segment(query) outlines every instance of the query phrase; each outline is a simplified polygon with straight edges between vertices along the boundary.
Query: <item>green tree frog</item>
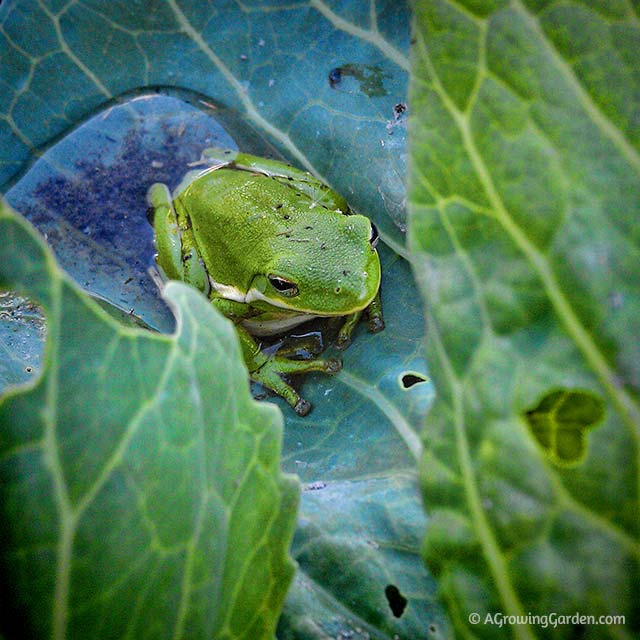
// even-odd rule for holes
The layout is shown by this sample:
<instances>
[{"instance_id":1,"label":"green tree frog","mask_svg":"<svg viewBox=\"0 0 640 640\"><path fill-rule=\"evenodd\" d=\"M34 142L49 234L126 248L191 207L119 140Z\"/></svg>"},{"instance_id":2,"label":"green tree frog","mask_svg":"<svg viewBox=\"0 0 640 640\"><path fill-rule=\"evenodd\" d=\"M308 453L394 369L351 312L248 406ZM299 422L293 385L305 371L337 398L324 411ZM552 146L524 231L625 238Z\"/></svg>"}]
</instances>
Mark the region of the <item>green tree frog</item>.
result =
<instances>
[{"instance_id":1,"label":"green tree frog","mask_svg":"<svg viewBox=\"0 0 640 640\"><path fill-rule=\"evenodd\" d=\"M152 211L157 252L156 261L165 278L183 280L201 290L221 312L235 323L250 377L284 398L299 415L306 415L312 407L280 376L315 371L333 374L341 369L341 361L335 358L294 360L279 352L274 355L264 354L256 337L282 334L311 318L343 316L344 322L336 340L339 348L347 347L352 332L363 312L367 314L370 331L384 329L379 291L381 272L376 246L379 237L375 228L366 216L353 214L344 198L309 173L280 162L242 153L210 149L202 153L213 164L205 169L189 171L172 196L166 184L156 183L148 190L148 201Z\"/></svg>"}]
</instances>

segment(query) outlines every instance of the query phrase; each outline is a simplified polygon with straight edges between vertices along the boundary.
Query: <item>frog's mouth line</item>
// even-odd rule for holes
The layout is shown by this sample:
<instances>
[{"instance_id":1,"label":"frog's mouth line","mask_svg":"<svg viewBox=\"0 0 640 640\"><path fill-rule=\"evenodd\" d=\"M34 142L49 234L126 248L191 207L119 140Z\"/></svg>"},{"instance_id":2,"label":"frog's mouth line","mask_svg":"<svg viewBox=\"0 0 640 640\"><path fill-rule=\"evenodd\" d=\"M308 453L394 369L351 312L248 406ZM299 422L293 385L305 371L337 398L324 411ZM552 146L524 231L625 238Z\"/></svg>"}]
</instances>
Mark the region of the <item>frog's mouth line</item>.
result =
<instances>
[{"instance_id":1,"label":"frog's mouth line","mask_svg":"<svg viewBox=\"0 0 640 640\"><path fill-rule=\"evenodd\" d=\"M211 288L226 299L249 304L256 301L264 301L270 305L290 312L296 315L308 315L314 317L338 317L352 314L364 310L372 301L375 295L365 302L350 309L333 312L318 312L317 310L300 308L288 304L283 300L278 300L267 297L263 293L256 289L251 289L245 294L236 287L215 282L210 278Z\"/></svg>"},{"instance_id":2,"label":"frog's mouth line","mask_svg":"<svg viewBox=\"0 0 640 640\"><path fill-rule=\"evenodd\" d=\"M285 301L269 298L259 291L255 289L251 289L246 295L245 302L250 303L256 301L262 301L266 302L272 306L280 308L291 312L295 314L306 315L310 315L314 317L338 317L347 315L364 310L371 302L375 296L365 302L365 303L346 310L341 310L337 312L319 312L315 310L301 308L288 305Z\"/></svg>"}]
</instances>

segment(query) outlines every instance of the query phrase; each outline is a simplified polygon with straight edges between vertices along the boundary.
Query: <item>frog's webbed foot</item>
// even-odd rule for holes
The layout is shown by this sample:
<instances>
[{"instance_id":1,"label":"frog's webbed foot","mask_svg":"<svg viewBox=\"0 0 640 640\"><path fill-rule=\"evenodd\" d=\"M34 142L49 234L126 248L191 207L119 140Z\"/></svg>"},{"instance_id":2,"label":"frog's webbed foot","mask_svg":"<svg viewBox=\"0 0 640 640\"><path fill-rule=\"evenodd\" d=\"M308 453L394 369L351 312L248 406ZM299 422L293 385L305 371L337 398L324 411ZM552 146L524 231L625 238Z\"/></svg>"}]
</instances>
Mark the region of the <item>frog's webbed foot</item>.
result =
<instances>
[{"instance_id":1,"label":"frog's webbed foot","mask_svg":"<svg viewBox=\"0 0 640 640\"><path fill-rule=\"evenodd\" d=\"M260 368L250 373L251 379L270 389L287 401L300 416L306 416L311 409L311 404L300 396L280 375L305 373L313 371L318 371L332 375L341 370L342 364L340 360L333 358L325 360L320 359L304 361L292 360L277 356L273 356L265 361Z\"/></svg>"}]
</instances>

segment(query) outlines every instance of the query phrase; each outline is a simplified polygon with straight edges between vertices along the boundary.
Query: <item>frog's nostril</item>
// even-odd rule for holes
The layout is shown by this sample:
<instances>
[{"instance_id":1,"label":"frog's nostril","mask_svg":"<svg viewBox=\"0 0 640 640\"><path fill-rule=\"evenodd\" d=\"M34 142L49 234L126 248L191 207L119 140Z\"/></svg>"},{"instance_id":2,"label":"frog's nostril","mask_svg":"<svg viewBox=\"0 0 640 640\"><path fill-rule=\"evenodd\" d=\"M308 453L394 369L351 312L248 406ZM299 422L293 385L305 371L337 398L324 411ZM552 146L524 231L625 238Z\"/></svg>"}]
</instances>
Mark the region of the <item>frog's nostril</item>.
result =
<instances>
[{"instance_id":1,"label":"frog's nostril","mask_svg":"<svg viewBox=\"0 0 640 640\"><path fill-rule=\"evenodd\" d=\"M335 288L335 293L338 294L341 292L341 286L340 288L339 286Z\"/></svg>"}]
</instances>

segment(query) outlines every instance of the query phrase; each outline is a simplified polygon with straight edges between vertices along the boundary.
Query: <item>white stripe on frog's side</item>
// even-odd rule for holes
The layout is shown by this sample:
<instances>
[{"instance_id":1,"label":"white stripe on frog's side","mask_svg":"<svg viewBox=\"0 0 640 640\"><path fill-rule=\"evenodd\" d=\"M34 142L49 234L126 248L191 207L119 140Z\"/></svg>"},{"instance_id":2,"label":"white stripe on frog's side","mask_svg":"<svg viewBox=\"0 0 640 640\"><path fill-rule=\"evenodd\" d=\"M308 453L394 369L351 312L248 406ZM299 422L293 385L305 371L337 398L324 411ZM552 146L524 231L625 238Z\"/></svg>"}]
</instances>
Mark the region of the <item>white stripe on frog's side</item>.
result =
<instances>
[{"instance_id":1,"label":"white stripe on frog's side","mask_svg":"<svg viewBox=\"0 0 640 640\"><path fill-rule=\"evenodd\" d=\"M319 317L309 314L298 315L263 321L256 319L246 319L241 321L242 326L252 335L257 336L268 336L282 333L303 323L314 318Z\"/></svg>"},{"instance_id":2,"label":"white stripe on frog's side","mask_svg":"<svg viewBox=\"0 0 640 640\"><path fill-rule=\"evenodd\" d=\"M226 299L242 303L246 302L246 294L237 288L229 285L218 283L209 276L209 279L212 290L216 291L222 297Z\"/></svg>"},{"instance_id":3,"label":"white stripe on frog's side","mask_svg":"<svg viewBox=\"0 0 640 640\"><path fill-rule=\"evenodd\" d=\"M236 287L229 285L219 283L215 281L209 275L209 279L212 290L216 291L222 297L228 300L249 304L252 302L259 300L267 302L272 306L288 310L296 311L296 309L279 300L274 300L267 297L262 293L255 289L251 289L245 293Z\"/></svg>"}]
</instances>

